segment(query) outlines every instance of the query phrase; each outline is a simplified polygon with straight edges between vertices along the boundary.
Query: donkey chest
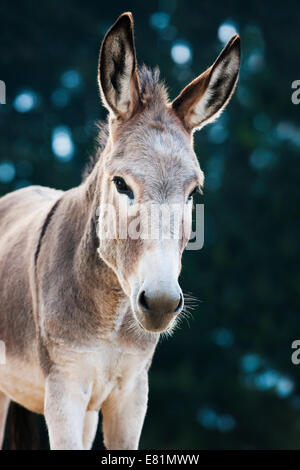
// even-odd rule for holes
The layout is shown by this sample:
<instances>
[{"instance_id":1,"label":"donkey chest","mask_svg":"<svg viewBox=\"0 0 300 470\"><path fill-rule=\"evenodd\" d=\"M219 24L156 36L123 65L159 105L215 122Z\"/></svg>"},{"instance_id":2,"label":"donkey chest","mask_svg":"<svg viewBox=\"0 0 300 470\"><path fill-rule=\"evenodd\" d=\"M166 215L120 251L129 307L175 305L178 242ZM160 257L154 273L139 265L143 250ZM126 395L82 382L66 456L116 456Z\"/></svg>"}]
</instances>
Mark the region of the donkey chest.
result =
<instances>
[{"instance_id":1,"label":"donkey chest","mask_svg":"<svg viewBox=\"0 0 300 470\"><path fill-rule=\"evenodd\" d=\"M104 342L96 348L86 351L76 351L72 356L72 360L68 359L68 375L74 373L77 377L76 381L82 384L89 395L89 399L88 410L99 410L102 404L111 393L117 391L121 393L131 387L140 373L146 368L151 358L152 354L125 350L109 342Z\"/></svg>"}]
</instances>

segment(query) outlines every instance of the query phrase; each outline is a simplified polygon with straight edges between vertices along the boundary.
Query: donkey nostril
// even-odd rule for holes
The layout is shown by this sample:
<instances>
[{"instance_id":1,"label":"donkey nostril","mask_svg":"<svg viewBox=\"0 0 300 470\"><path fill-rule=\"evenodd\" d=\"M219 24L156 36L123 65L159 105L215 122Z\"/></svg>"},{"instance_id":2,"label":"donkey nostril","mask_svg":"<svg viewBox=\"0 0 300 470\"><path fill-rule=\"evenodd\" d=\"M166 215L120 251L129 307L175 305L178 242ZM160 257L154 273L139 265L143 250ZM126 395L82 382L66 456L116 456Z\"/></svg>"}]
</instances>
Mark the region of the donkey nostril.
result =
<instances>
[{"instance_id":1,"label":"donkey nostril","mask_svg":"<svg viewBox=\"0 0 300 470\"><path fill-rule=\"evenodd\" d=\"M146 300L145 291L142 291L142 292L139 297L139 303L142 308L146 310L149 310L149 308L148 304Z\"/></svg>"},{"instance_id":2,"label":"donkey nostril","mask_svg":"<svg viewBox=\"0 0 300 470\"><path fill-rule=\"evenodd\" d=\"M183 304L183 297L181 293L180 295L180 299L178 304L174 312L176 313L177 312L180 310Z\"/></svg>"},{"instance_id":3,"label":"donkey nostril","mask_svg":"<svg viewBox=\"0 0 300 470\"><path fill-rule=\"evenodd\" d=\"M170 313L176 314L182 309L183 305L183 296L181 293L179 297L170 297L165 294L152 296L147 296L145 289L138 295L138 304L141 310L148 313L148 314L152 313L153 314Z\"/></svg>"}]
</instances>

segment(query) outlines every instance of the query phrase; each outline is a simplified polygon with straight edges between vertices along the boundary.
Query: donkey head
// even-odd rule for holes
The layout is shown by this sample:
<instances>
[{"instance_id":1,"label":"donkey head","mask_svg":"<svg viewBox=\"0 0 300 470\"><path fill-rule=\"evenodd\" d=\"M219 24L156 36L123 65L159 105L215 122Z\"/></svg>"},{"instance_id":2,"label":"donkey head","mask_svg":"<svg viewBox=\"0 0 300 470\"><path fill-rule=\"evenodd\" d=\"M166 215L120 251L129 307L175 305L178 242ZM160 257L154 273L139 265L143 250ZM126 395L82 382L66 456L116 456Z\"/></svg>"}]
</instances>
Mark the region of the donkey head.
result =
<instances>
[{"instance_id":1,"label":"donkey head","mask_svg":"<svg viewBox=\"0 0 300 470\"><path fill-rule=\"evenodd\" d=\"M192 198L195 191L203 186L204 177L193 149L192 132L214 120L226 106L236 86L240 63L240 40L238 36L233 37L212 66L187 86L174 101L170 104L164 85L159 82L158 71L151 72L145 66L138 71L133 34L133 21L130 13L123 13L107 33L102 44L99 61L98 80L103 103L109 112L109 138L99 161L100 173L100 204L99 227L109 226L114 233L112 238L100 234L99 255L114 270L125 293L130 297L133 314L139 325L147 331L158 332L171 328L183 306L183 296L178 281L181 268L181 255L188 241L191 228ZM155 208L170 208L167 216L154 216ZM175 231L175 219L182 230ZM165 222L168 217L170 221L166 229Z\"/></svg>"}]
</instances>

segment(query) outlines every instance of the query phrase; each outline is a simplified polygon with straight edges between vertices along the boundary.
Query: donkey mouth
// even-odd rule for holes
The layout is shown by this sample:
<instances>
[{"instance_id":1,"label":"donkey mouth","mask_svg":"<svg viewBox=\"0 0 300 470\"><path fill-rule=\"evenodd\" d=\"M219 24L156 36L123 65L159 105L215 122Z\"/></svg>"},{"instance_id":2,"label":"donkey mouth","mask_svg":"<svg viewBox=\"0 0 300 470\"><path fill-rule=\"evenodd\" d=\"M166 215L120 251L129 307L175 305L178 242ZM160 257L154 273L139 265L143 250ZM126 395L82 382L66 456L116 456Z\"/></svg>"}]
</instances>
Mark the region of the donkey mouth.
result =
<instances>
[{"instance_id":1,"label":"donkey mouth","mask_svg":"<svg viewBox=\"0 0 300 470\"><path fill-rule=\"evenodd\" d=\"M155 333L157 334L162 333L168 330L173 326L176 316L172 316L174 317L169 321L160 326L148 325L144 325L141 321L137 319L137 322L140 328L144 331L150 333Z\"/></svg>"},{"instance_id":2,"label":"donkey mouth","mask_svg":"<svg viewBox=\"0 0 300 470\"><path fill-rule=\"evenodd\" d=\"M170 313L166 313L148 314L140 311L135 313L135 316L138 324L144 331L152 333L161 333L172 328L178 315L179 311L174 312Z\"/></svg>"}]
</instances>

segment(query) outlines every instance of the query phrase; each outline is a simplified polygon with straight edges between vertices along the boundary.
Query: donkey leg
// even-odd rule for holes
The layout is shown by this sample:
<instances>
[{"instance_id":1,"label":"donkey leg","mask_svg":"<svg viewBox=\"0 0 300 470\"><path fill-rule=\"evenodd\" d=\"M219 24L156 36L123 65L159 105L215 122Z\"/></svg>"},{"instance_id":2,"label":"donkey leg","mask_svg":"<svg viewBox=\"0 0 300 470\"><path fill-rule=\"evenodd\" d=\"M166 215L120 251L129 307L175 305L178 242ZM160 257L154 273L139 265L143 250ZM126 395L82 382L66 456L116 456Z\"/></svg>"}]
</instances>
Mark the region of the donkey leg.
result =
<instances>
[{"instance_id":1,"label":"donkey leg","mask_svg":"<svg viewBox=\"0 0 300 470\"><path fill-rule=\"evenodd\" d=\"M143 374L136 379L135 383L123 390L114 391L103 404L102 408L103 420L103 425L104 443L107 450L137 450L141 432L147 407L148 393L148 380L147 373L143 371Z\"/></svg>"},{"instance_id":2,"label":"donkey leg","mask_svg":"<svg viewBox=\"0 0 300 470\"><path fill-rule=\"evenodd\" d=\"M89 394L86 391L84 385L77 381L72 381L69 376L64 377L60 374L52 374L46 378L45 395L45 405L44 413L49 432L50 446L51 450L83 450L83 437L84 419L89 398Z\"/></svg>"},{"instance_id":3,"label":"donkey leg","mask_svg":"<svg viewBox=\"0 0 300 470\"><path fill-rule=\"evenodd\" d=\"M87 411L85 415L84 421L83 436L83 445L85 450L90 450L92 447L95 437L97 429L98 423L99 413L96 411Z\"/></svg>"},{"instance_id":4,"label":"donkey leg","mask_svg":"<svg viewBox=\"0 0 300 470\"><path fill-rule=\"evenodd\" d=\"M10 400L4 393L0 391L0 450L2 447L4 438L6 421Z\"/></svg>"}]
</instances>

